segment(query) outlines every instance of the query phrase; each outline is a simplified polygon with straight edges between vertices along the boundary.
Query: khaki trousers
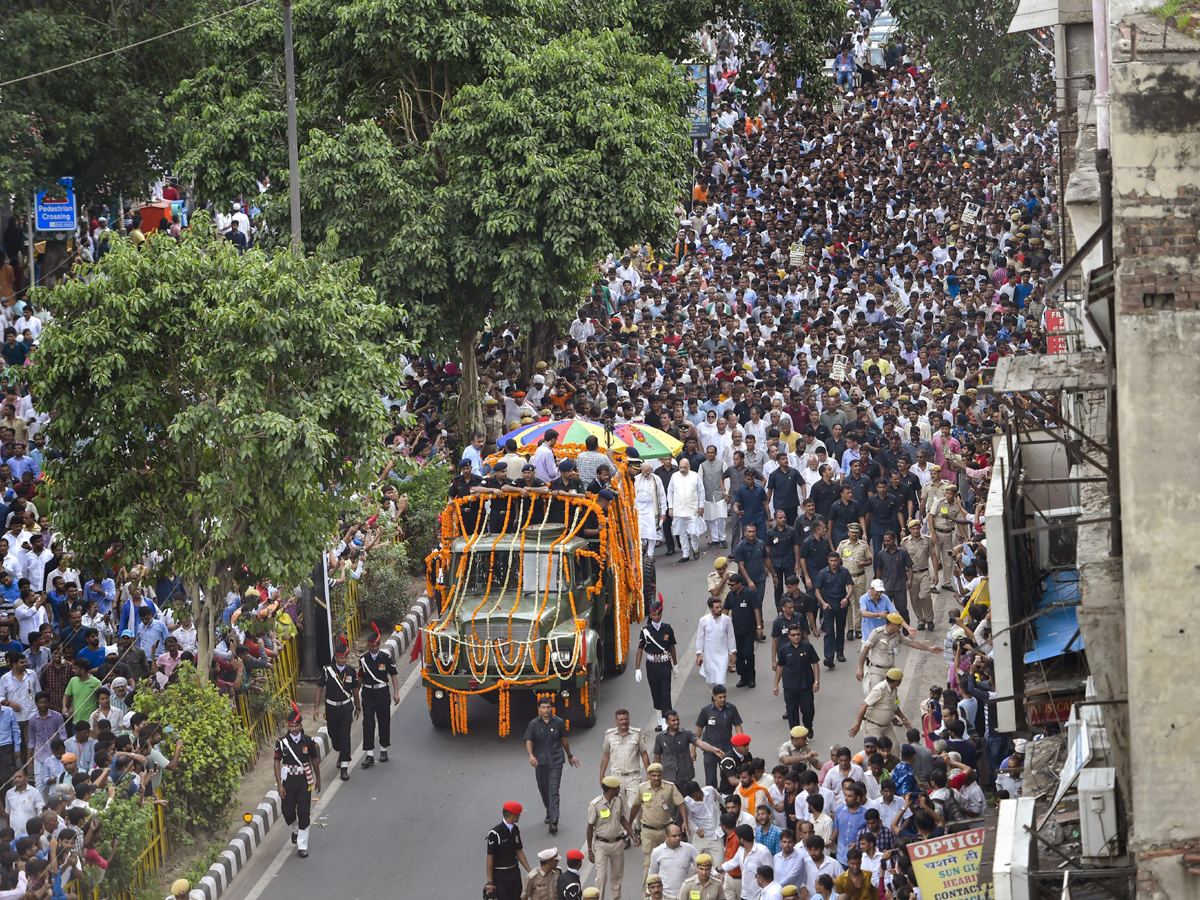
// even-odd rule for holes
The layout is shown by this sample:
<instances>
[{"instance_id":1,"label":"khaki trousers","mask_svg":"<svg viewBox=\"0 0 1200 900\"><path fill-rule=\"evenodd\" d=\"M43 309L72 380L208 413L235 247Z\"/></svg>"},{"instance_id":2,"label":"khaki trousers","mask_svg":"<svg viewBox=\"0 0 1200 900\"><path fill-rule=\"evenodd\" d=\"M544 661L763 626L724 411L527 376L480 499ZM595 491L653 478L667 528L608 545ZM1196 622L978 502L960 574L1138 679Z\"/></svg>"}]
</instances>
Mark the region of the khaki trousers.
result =
<instances>
[{"instance_id":1,"label":"khaki trousers","mask_svg":"<svg viewBox=\"0 0 1200 900\"><path fill-rule=\"evenodd\" d=\"M908 592L910 609L913 618L919 623L933 624L933 611L932 596L930 590L932 574L931 568L927 568L921 572L914 571L912 577L912 584Z\"/></svg>"},{"instance_id":2,"label":"khaki trousers","mask_svg":"<svg viewBox=\"0 0 1200 900\"><path fill-rule=\"evenodd\" d=\"M938 553L939 573L942 586L953 586L954 563L952 549L958 541L957 531L946 532L934 531L933 536L936 541L936 552Z\"/></svg>"},{"instance_id":3,"label":"khaki trousers","mask_svg":"<svg viewBox=\"0 0 1200 900\"><path fill-rule=\"evenodd\" d=\"M594 839L592 847L595 858L595 886L599 889L602 900L621 900L621 891L625 860L625 840L610 842Z\"/></svg>"},{"instance_id":4,"label":"khaki trousers","mask_svg":"<svg viewBox=\"0 0 1200 900\"><path fill-rule=\"evenodd\" d=\"M640 774L616 776L621 780L621 791L625 806L626 811L631 810L638 799L638 790L642 779ZM634 822L630 820L629 824L631 829L635 827Z\"/></svg>"},{"instance_id":5,"label":"khaki trousers","mask_svg":"<svg viewBox=\"0 0 1200 900\"><path fill-rule=\"evenodd\" d=\"M742 878L735 878L727 874L724 879L724 895L727 900L740 900L742 887Z\"/></svg>"},{"instance_id":6,"label":"khaki trousers","mask_svg":"<svg viewBox=\"0 0 1200 900\"><path fill-rule=\"evenodd\" d=\"M694 837L690 841L697 851L697 854L703 853L707 853L712 856L714 865L714 871L718 870L720 865L724 862L725 854L725 845L723 839L709 836L704 838Z\"/></svg>"},{"instance_id":7,"label":"khaki trousers","mask_svg":"<svg viewBox=\"0 0 1200 900\"><path fill-rule=\"evenodd\" d=\"M644 855L643 875L641 881L641 895L645 895L647 878L649 873L651 855L654 849L665 843L666 826L659 828L651 828L643 824L641 834L641 844Z\"/></svg>"},{"instance_id":8,"label":"khaki trousers","mask_svg":"<svg viewBox=\"0 0 1200 900\"><path fill-rule=\"evenodd\" d=\"M864 570L861 574L852 575L853 585L853 590L849 605L847 624L847 630L861 631L862 623L861 607L858 601L866 591L866 574Z\"/></svg>"}]
</instances>

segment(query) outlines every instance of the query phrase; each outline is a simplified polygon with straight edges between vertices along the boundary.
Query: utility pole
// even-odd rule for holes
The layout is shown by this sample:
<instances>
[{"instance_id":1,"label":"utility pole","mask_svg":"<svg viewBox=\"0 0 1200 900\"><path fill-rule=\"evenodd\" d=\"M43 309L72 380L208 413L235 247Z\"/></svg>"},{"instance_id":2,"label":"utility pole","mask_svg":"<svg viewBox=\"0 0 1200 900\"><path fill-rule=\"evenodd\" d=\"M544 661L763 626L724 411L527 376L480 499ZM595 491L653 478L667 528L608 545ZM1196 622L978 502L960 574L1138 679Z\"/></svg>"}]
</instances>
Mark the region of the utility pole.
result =
<instances>
[{"instance_id":1,"label":"utility pole","mask_svg":"<svg viewBox=\"0 0 1200 900\"><path fill-rule=\"evenodd\" d=\"M35 252L34 245L36 209L36 198L30 201L28 225L28 242L27 257L29 269L29 276L26 291L26 302L29 302L32 290L35 285Z\"/></svg>"},{"instance_id":2,"label":"utility pole","mask_svg":"<svg viewBox=\"0 0 1200 900\"><path fill-rule=\"evenodd\" d=\"M302 252L299 181L298 146L296 100L293 49L292 0L284 0L285 60L287 103L287 119L289 151L289 183L292 247L296 253Z\"/></svg>"}]
</instances>

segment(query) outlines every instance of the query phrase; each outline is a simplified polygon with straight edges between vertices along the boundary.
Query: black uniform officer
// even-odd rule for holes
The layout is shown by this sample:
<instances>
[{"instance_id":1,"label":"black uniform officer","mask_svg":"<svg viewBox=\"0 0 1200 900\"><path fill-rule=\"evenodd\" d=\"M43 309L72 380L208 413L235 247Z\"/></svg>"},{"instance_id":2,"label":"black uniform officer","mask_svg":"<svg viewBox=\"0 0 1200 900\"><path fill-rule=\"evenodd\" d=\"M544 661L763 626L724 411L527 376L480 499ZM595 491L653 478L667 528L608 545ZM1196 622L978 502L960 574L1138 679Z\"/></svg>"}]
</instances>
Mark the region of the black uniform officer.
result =
<instances>
[{"instance_id":1,"label":"black uniform officer","mask_svg":"<svg viewBox=\"0 0 1200 900\"><path fill-rule=\"evenodd\" d=\"M503 494L503 488L508 483L507 472L507 463L500 459L493 467L491 474L483 479L479 487L490 495L489 509L487 529L490 534L499 534L505 530L505 523L508 510L508 497ZM509 532L516 531L515 522L509 522Z\"/></svg>"},{"instance_id":2,"label":"black uniform officer","mask_svg":"<svg viewBox=\"0 0 1200 900\"><path fill-rule=\"evenodd\" d=\"M322 669L317 681L318 688L314 708L314 719L318 715L323 695L325 699L325 718L333 749L339 752L340 779L344 781L349 779L349 764L351 756L350 738L352 722L358 718L361 712L360 697L360 685L356 671L347 664L348 645L344 637L340 636L335 646L333 662Z\"/></svg>"},{"instance_id":3,"label":"black uniform officer","mask_svg":"<svg viewBox=\"0 0 1200 900\"><path fill-rule=\"evenodd\" d=\"M661 732L666 730L666 713L673 708L671 698L671 682L673 671L677 671L676 637L671 626L662 621L663 609L661 596L650 605L648 622L641 630L635 663L635 680L642 681L641 666L644 653L646 658L646 678L652 694L652 705L659 713L659 723L654 730Z\"/></svg>"},{"instance_id":4,"label":"black uniform officer","mask_svg":"<svg viewBox=\"0 0 1200 900\"><path fill-rule=\"evenodd\" d=\"M733 750L732 739L735 727L740 730L742 719L736 707L727 702L727 690L725 685L713 685L712 690L712 702L700 710L695 727L697 736L709 744L716 747L728 756ZM731 790L718 779L718 759L717 754L705 751L704 764L707 784L726 794Z\"/></svg>"},{"instance_id":5,"label":"black uniform officer","mask_svg":"<svg viewBox=\"0 0 1200 900\"><path fill-rule=\"evenodd\" d=\"M567 851L566 858L567 868L559 876L557 884L557 900L582 900L582 888L579 871L584 861L584 855L580 850L573 848Z\"/></svg>"},{"instance_id":6,"label":"black uniform officer","mask_svg":"<svg viewBox=\"0 0 1200 900\"><path fill-rule=\"evenodd\" d=\"M503 821L489 831L486 838L487 854L486 867L487 883L485 887L492 889L497 900L519 900L523 885L519 865L528 871L530 866L525 856L518 823L522 810L521 804L511 800L503 805Z\"/></svg>"},{"instance_id":7,"label":"black uniform officer","mask_svg":"<svg viewBox=\"0 0 1200 900\"><path fill-rule=\"evenodd\" d=\"M448 493L448 500L470 496L474 493L472 489L482 485L483 479L472 472L472 462L464 457L459 464L459 474L452 480ZM469 535L474 533L477 525L480 507L480 502L477 498L474 502L464 504L460 509L465 533Z\"/></svg>"},{"instance_id":8,"label":"black uniform officer","mask_svg":"<svg viewBox=\"0 0 1200 900\"><path fill-rule=\"evenodd\" d=\"M788 640L778 647L776 661L777 665L774 690L777 696L781 679L783 683L786 713L791 729L802 723L812 733L815 708L814 691L819 690L820 676L820 657L810 643L803 639L803 631L799 623L789 625Z\"/></svg>"},{"instance_id":9,"label":"black uniform officer","mask_svg":"<svg viewBox=\"0 0 1200 900\"><path fill-rule=\"evenodd\" d=\"M390 743L390 703L399 701L398 672L394 661L389 653L380 652L381 635L377 625L371 622L372 633L368 640L368 652L360 658L359 669L362 690L363 724L363 748L365 755L362 764L363 769L375 764L375 732L378 724L380 748L378 761L387 763Z\"/></svg>"},{"instance_id":10,"label":"black uniform officer","mask_svg":"<svg viewBox=\"0 0 1200 900\"><path fill-rule=\"evenodd\" d=\"M288 734L276 742L274 757L274 770L284 820L289 826L295 824L299 827L292 830L292 842L296 844L300 858L307 857L311 814L312 794L321 791L319 751L313 739L304 733L301 713L294 702L288 717Z\"/></svg>"}]
</instances>

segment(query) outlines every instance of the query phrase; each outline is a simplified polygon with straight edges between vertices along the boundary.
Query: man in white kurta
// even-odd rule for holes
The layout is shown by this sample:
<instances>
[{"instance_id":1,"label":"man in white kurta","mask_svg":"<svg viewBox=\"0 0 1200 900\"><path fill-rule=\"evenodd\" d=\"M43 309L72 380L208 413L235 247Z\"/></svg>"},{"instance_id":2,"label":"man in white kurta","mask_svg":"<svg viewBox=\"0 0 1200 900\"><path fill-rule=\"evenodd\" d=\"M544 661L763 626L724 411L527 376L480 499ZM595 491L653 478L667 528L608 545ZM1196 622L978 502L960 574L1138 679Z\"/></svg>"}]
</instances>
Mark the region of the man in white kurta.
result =
<instances>
[{"instance_id":1,"label":"man in white kurta","mask_svg":"<svg viewBox=\"0 0 1200 900\"><path fill-rule=\"evenodd\" d=\"M691 471L689 460L685 457L679 460L679 469L672 478L667 489L668 512L672 519L672 532L680 543L683 561L699 556L700 536L706 532L706 524L702 516L704 504L701 480L696 472Z\"/></svg>"},{"instance_id":2,"label":"man in white kurta","mask_svg":"<svg viewBox=\"0 0 1200 900\"><path fill-rule=\"evenodd\" d=\"M667 502L666 493L661 480L653 474L653 465L649 462L643 462L640 473L635 480L635 506L637 513L641 540L644 554L652 554L658 541L662 540L662 525L667 513Z\"/></svg>"},{"instance_id":3,"label":"man in white kurta","mask_svg":"<svg viewBox=\"0 0 1200 900\"><path fill-rule=\"evenodd\" d=\"M696 661L702 675L710 687L725 683L728 677L730 659L736 653L736 647L731 618L723 614L721 598L709 597L709 603L711 614L703 616L699 622L696 643Z\"/></svg>"}]
</instances>

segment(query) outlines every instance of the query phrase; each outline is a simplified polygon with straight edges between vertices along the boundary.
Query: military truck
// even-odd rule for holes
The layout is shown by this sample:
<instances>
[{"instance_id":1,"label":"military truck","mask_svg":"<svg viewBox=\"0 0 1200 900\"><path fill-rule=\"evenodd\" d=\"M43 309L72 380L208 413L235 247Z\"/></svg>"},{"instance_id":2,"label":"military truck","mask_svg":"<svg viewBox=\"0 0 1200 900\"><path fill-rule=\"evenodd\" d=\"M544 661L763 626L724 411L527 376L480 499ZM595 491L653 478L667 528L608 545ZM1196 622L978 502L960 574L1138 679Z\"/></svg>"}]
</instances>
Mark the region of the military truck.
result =
<instances>
[{"instance_id":1,"label":"military truck","mask_svg":"<svg viewBox=\"0 0 1200 900\"><path fill-rule=\"evenodd\" d=\"M476 694L501 705L500 733L508 733L507 710L513 691L552 696L558 714L572 726L590 727L596 723L600 680L626 669L631 625L641 620L646 603L655 593L653 558L642 558L633 493L623 459L618 459L612 501L594 495L505 493L450 500L443 515L442 545L428 558L428 580L435 611L424 633L423 679L433 725L466 731L466 698Z\"/></svg>"}]
</instances>

